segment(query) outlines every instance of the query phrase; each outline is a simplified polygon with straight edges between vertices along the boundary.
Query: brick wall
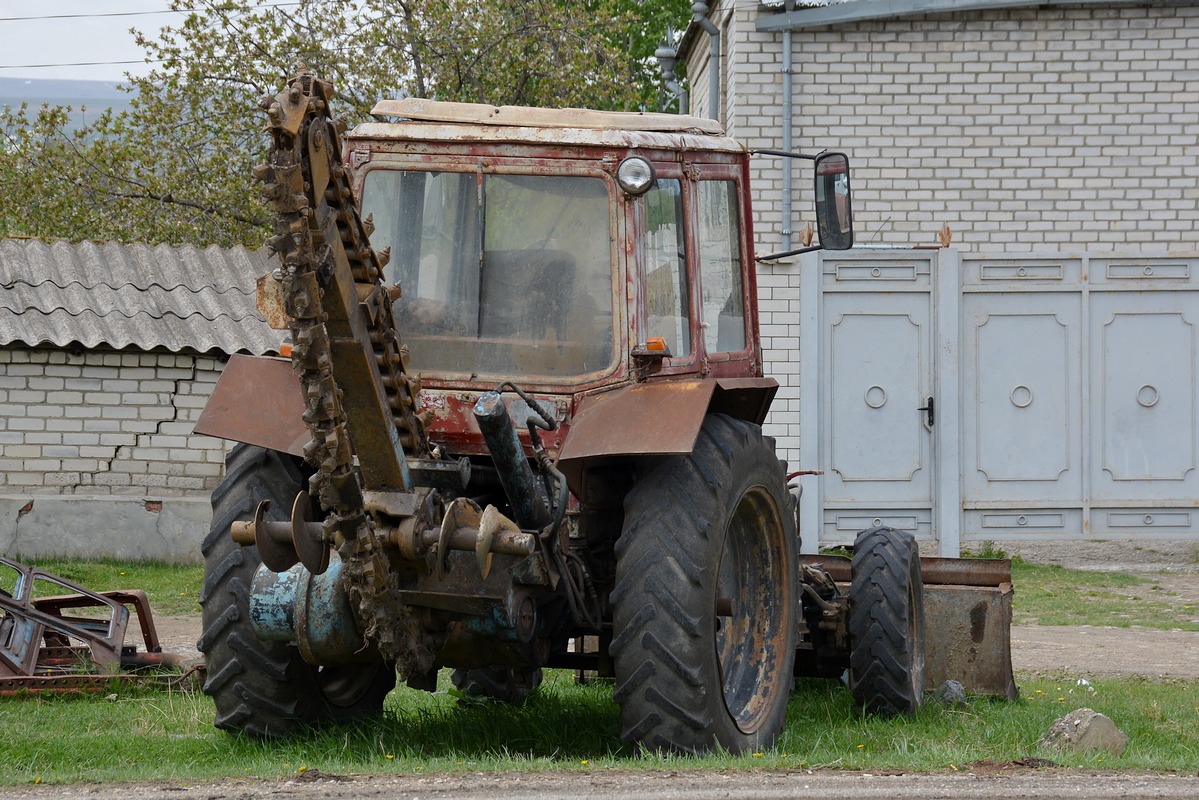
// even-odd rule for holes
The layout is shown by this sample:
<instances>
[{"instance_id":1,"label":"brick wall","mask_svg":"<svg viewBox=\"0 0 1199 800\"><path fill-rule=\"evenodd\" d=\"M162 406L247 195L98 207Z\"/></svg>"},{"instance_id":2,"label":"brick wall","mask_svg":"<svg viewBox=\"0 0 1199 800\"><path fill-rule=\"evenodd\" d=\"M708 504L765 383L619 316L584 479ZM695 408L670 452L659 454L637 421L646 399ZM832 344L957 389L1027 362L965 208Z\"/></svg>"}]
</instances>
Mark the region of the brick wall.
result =
<instances>
[{"instance_id":1,"label":"brick wall","mask_svg":"<svg viewBox=\"0 0 1199 800\"><path fill-rule=\"evenodd\" d=\"M214 358L170 354L85 352L77 355L56 349L0 348L0 486L36 494L110 494L208 497L223 471L225 442L191 432L219 374L221 364Z\"/></svg>"},{"instance_id":2,"label":"brick wall","mask_svg":"<svg viewBox=\"0 0 1199 800\"><path fill-rule=\"evenodd\" d=\"M760 264L757 272L760 333L763 351L763 373L778 380L779 388L764 426L764 431L775 438L777 452L788 461L789 469L811 468L815 465L801 465L798 460L800 433L800 365L798 356L800 349L800 294L798 265L791 261Z\"/></svg>"},{"instance_id":3,"label":"brick wall","mask_svg":"<svg viewBox=\"0 0 1199 800\"><path fill-rule=\"evenodd\" d=\"M793 32L793 150L841 149L852 157L856 243L904 247L936 245L941 225L950 226L954 248L977 252L1144 251L1199 250L1199 6L1117 6L1094 3L1068 7L915 16ZM782 33L756 31L757 4L720 3L712 19L729 34L722 44L728 56L724 78L727 132L751 148L782 147ZM800 267L794 259L758 265L758 281L764 369L781 383L765 427L795 467L799 445ZM782 249L780 160L761 156L751 163L756 251L762 254ZM792 247L806 223L813 224L810 162L793 162ZM687 57L692 114L707 115L707 35L699 35Z\"/></svg>"},{"instance_id":4,"label":"brick wall","mask_svg":"<svg viewBox=\"0 0 1199 800\"><path fill-rule=\"evenodd\" d=\"M223 366L215 358L163 353L85 351L77 354L58 349L0 347L0 551L10 555L97 555L194 560L209 518L209 496L222 474L227 442L191 433Z\"/></svg>"},{"instance_id":5,"label":"brick wall","mask_svg":"<svg viewBox=\"0 0 1199 800\"><path fill-rule=\"evenodd\" d=\"M794 32L794 148L803 150L844 149L852 157L857 241L862 244L934 245L942 224L952 228L954 245L968 252L1196 249L1199 242L1199 9L1194 5L1081 6L919 16ZM781 33L755 32L756 6L723 4L717 24L729 24L728 131L753 148L781 144ZM763 253L779 246L779 179L778 163L764 161L754 169L758 249ZM812 219L809 176L802 161L795 170L796 231ZM706 63L705 35L688 56L688 75L700 75ZM693 111L703 114L707 87L691 81Z\"/></svg>"}]
</instances>

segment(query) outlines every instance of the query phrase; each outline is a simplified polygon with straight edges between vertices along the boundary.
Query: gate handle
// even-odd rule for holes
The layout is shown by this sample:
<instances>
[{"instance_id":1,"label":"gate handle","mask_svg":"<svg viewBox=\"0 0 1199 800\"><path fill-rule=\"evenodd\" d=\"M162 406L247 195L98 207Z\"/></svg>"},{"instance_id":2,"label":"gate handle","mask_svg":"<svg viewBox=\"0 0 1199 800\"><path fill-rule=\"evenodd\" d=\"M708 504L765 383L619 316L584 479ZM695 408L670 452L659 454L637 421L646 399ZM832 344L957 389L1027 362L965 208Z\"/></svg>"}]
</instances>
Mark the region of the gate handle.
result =
<instances>
[{"instance_id":1,"label":"gate handle","mask_svg":"<svg viewBox=\"0 0 1199 800\"><path fill-rule=\"evenodd\" d=\"M935 402L934 397L929 396L926 405L917 409L919 411L927 412L927 425L931 428L935 423Z\"/></svg>"}]
</instances>

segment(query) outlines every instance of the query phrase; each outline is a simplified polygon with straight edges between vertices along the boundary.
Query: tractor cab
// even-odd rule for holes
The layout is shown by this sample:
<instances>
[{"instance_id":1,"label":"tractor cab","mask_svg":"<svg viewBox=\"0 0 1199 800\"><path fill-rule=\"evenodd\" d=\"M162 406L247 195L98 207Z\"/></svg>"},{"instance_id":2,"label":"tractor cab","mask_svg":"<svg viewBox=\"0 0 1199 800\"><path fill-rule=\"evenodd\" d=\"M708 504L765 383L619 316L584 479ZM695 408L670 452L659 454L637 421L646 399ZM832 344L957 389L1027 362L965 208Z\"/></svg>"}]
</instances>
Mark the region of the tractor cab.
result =
<instances>
[{"instance_id":1,"label":"tractor cab","mask_svg":"<svg viewBox=\"0 0 1199 800\"><path fill-rule=\"evenodd\" d=\"M482 442L467 411L481 393L506 380L515 381L555 409L564 434L584 397L661 379L760 379L730 391L729 401L763 415L775 388L763 375L758 333L747 151L710 120L677 115L513 108L407 99L381 101L372 112L379 121L355 127L344 139L363 213L374 221L373 248L391 252L384 279L400 288L392 311L408 353L408 368L420 377L431 438L461 452L483 454ZM821 240L842 248L852 244L847 158L840 153L817 156L816 191Z\"/></svg>"}]
</instances>

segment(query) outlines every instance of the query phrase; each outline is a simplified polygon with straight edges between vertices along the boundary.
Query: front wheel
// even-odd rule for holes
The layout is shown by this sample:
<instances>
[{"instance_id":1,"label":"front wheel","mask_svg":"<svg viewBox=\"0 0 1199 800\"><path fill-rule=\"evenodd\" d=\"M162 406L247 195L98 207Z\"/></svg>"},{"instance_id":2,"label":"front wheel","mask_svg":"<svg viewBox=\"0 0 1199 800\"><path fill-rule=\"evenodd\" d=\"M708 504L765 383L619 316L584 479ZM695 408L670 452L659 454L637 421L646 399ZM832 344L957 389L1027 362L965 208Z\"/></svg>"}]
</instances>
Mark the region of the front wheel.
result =
<instances>
[{"instance_id":1,"label":"front wheel","mask_svg":"<svg viewBox=\"0 0 1199 800\"><path fill-rule=\"evenodd\" d=\"M912 534L886 527L876 527L862 531L856 538L851 566L851 587L849 597L850 687L856 701L865 712L887 715L910 714L917 710L922 702L924 683L924 626L923 593L918 546Z\"/></svg>"},{"instance_id":2,"label":"front wheel","mask_svg":"<svg viewBox=\"0 0 1199 800\"><path fill-rule=\"evenodd\" d=\"M385 696L395 685L394 667L383 662L340 666L316 667L305 662L295 646L256 638L248 612L250 585L261 560L255 546L242 547L233 541L229 532L233 520L251 519L260 500L271 500L268 519L285 519L305 479L297 460L287 454L240 444L227 457L226 475L212 496L213 522L201 548L205 559L205 577L201 598L203 630L197 648L205 654L208 676L202 691L212 697L216 708L215 727L265 737L282 736L302 727L328 722L347 721L380 713Z\"/></svg>"},{"instance_id":3,"label":"front wheel","mask_svg":"<svg viewBox=\"0 0 1199 800\"><path fill-rule=\"evenodd\" d=\"M615 698L621 707L623 741L659 750L700 753L722 748L734 754L770 747L782 730L793 677L797 599L796 533L782 466L758 425L713 413L705 419L692 454L668 458L643 478L625 497L625 526L616 546L616 584L612 593L614 636L610 649L615 663Z\"/></svg>"}]
</instances>

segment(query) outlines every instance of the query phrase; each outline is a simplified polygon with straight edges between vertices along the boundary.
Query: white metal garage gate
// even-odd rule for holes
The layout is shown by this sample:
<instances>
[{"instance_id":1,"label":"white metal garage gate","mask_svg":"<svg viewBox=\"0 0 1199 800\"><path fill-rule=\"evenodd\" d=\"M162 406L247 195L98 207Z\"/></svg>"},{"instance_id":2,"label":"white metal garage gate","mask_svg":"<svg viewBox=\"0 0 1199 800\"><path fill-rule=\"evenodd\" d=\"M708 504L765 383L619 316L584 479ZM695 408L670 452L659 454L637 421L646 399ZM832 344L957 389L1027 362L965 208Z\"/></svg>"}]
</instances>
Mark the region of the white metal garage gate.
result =
<instances>
[{"instance_id":1,"label":"white metal garage gate","mask_svg":"<svg viewBox=\"0 0 1199 800\"><path fill-rule=\"evenodd\" d=\"M799 391L801 412L798 448L783 452L793 468L824 469L824 476L803 478L800 519L805 551L817 548L812 532L819 529L821 547L850 542L857 531L876 523L909 529L947 555L956 555L961 543L1004 539L1199 538L1199 383L1199 254L1125 258L1109 254L1052 256L967 255L951 250L875 250L809 254L788 269L801 294ZM772 433L784 422L777 410L767 424Z\"/></svg>"}]
</instances>

